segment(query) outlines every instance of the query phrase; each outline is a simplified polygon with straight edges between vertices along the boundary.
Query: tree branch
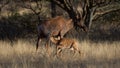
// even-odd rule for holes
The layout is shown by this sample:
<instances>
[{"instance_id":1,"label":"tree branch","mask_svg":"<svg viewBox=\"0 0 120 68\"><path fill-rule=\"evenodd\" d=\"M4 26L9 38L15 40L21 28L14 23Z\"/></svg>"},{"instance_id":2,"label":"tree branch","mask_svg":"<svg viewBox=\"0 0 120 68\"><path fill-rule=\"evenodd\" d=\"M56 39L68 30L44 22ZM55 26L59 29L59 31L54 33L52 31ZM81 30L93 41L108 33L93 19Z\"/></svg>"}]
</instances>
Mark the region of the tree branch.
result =
<instances>
[{"instance_id":1,"label":"tree branch","mask_svg":"<svg viewBox=\"0 0 120 68\"><path fill-rule=\"evenodd\" d=\"M5 3L0 4L0 13L2 9L2 8L6 6L10 1L8 0L6 1L5 2Z\"/></svg>"},{"instance_id":2,"label":"tree branch","mask_svg":"<svg viewBox=\"0 0 120 68\"><path fill-rule=\"evenodd\" d=\"M97 8L94 15L93 16L93 20L94 20L105 14L113 11L120 10L120 4L119 3L115 3L113 4L112 4L102 7Z\"/></svg>"}]
</instances>

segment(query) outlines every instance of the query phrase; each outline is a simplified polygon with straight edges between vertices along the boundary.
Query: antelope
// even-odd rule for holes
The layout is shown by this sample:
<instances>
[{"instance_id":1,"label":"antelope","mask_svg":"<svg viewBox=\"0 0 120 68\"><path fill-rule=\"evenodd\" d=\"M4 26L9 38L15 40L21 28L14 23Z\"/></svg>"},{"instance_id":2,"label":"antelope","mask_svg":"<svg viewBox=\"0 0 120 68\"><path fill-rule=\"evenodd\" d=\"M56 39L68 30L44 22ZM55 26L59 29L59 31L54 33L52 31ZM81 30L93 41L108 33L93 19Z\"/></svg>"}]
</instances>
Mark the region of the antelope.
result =
<instances>
[{"instance_id":1,"label":"antelope","mask_svg":"<svg viewBox=\"0 0 120 68\"><path fill-rule=\"evenodd\" d=\"M44 38L48 40L47 41L45 45L46 45L46 48L48 48L48 44L49 44L51 40L50 39L51 37L58 36L58 34L60 38L64 38L63 37L72 27L73 29L73 26L72 19L67 19L69 20L64 19L62 16L58 16L56 17L51 19L47 21L46 21L40 25L38 27L38 37L36 47L36 51L38 49L39 43L40 42L42 41L40 40Z\"/></svg>"},{"instance_id":2,"label":"antelope","mask_svg":"<svg viewBox=\"0 0 120 68\"><path fill-rule=\"evenodd\" d=\"M74 54L78 51L79 54L81 54L81 52L78 46L79 44L79 42L75 39L66 38L58 39L60 38L55 38L51 37L51 41L56 45L57 52L56 50L56 55L59 55L62 51L63 49L67 49L67 48L74 51ZM54 40L53 41L53 39L54 39Z\"/></svg>"}]
</instances>

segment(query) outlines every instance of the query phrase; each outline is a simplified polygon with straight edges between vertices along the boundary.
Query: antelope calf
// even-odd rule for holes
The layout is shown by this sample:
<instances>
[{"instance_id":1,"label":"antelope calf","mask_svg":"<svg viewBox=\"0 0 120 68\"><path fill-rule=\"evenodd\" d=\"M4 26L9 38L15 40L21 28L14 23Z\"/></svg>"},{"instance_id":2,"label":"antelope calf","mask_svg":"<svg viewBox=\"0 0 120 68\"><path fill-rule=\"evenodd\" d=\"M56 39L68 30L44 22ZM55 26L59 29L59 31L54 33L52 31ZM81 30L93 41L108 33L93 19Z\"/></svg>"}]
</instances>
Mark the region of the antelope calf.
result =
<instances>
[{"instance_id":1,"label":"antelope calf","mask_svg":"<svg viewBox=\"0 0 120 68\"><path fill-rule=\"evenodd\" d=\"M51 37L52 42L56 45L57 51L56 55L59 55L62 51L62 50L67 48L73 50L75 55L76 52L77 50L80 55L81 53L78 46L79 44L79 42L75 39L65 38L59 39L61 38L54 38L54 41L53 38Z\"/></svg>"}]
</instances>

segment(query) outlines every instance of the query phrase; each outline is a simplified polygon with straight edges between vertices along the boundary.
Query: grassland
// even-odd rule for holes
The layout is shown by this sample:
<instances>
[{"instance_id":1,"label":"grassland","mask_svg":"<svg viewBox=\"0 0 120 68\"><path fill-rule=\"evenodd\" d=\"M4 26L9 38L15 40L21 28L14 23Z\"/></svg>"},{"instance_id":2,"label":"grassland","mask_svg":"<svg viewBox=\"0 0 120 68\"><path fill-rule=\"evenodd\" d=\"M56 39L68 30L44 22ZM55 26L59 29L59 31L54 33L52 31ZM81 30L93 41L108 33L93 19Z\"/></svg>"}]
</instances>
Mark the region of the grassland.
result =
<instances>
[{"instance_id":1,"label":"grassland","mask_svg":"<svg viewBox=\"0 0 120 68\"><path fill-rule=\"evenodd\" d=\"M67 37L74 37L79 39L79 46L82 53L82 55L80 55L77 53L74 55L72 51L68 50L68 49L63 51L61 56L59 57L54 56L56 52L55 46L53 45L50 47L49 52L49 56L43 44L39 47L38 51L36 51L35 46L36 42L35 40L31 40L31 38L36 38L37 32L36 27L37 21L38 21L36 16L29 11L21 8L17 9L17 7L13 4L17 4L18 3L11 4L13 5L8 6L8 8L11 7L12 11L6 7L3 9L2 10L0 14L0 68L120 68L120 10L106 14L102 16L96 20L94 20L92 24L90 33L89 34L89 39L91 40L84 40L83 42L84 35L86 35L86 33L80 34L81 32L77 33L73 32L76 30L71 30L73 31L71 35ZM48 19L46 18L50 16L50 8L46 8L47 6L42 10L46 11L42 13L42 19ZM63 14L66 18L66 14L65 12L61 10L62 11L59 10L58 14ZM9 41L5 41L7 40L14 41L12 45ZM30 40L25 40L25 39L29 39L30 37ZM18 39L20 40L15 41L16 39ZM26 13L26 12L30 12L31 13ZM11 6L15 6L14 8ZM20 39L21 38L25 38L24 39Z\"/></svg>"},{"instance_id":2,"label":"grassland","mask_svg":"<svg viewBox=\"0 0 120 68\"><path fill-rule=\"evenodd\" d=\"M55 52L56 52L55 47L54 45L51 46L49 50L50 52L49 56L44 46L40 46L37 52L35 48L35 44L34 39L32 42L22 39L19 40L14 42L13 47L11 46L10 42L4 41L0 41L0 68L119 68L120 66L120 43L119 41L109 42L96 42L98 43L87 41L88 40L82 41L80 42L79 46L81 50L82 54L83 55L79 55L79 53L77 53L74 55L72 51L68 50L67 49L62 52L61 56L58 57L54 56Z\"/></svg>"}]
</instances>

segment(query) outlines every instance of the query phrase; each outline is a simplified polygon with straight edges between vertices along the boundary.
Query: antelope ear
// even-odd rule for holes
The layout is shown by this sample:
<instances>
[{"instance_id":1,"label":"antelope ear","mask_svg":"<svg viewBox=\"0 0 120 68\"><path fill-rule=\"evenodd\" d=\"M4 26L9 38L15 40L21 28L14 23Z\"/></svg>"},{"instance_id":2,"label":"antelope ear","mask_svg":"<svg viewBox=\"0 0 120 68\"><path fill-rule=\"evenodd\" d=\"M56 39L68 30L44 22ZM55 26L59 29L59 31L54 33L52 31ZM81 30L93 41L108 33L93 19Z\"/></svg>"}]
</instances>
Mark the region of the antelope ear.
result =
<instances>
[{"instance_id":1,"label":"antelope ear","mask_svg":"<svg viewBox=\"0 0 120 68\"><path fill-rule=\"evenodd\" d=\"M60 40L60 36L56 37L53 39L57 40Z\"/></svg>"},{"instance_id":2,"label":"antelope ear","mask_svg":"<svg viewBox=\"0 0 120 68\"><path fill-rule=\"evenodd\" d=\"M57 39L58 40L60 40L61 39L59 35Z\"/></svg>"}]
</instances>

